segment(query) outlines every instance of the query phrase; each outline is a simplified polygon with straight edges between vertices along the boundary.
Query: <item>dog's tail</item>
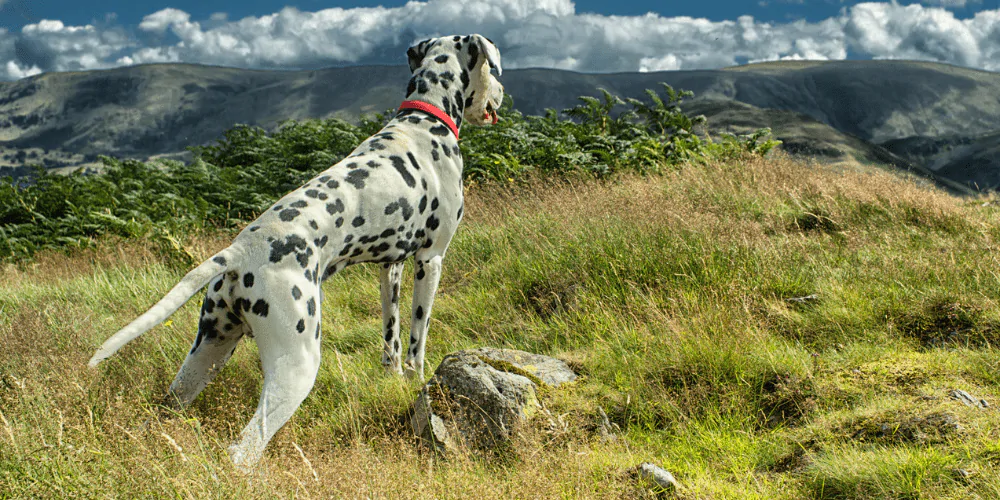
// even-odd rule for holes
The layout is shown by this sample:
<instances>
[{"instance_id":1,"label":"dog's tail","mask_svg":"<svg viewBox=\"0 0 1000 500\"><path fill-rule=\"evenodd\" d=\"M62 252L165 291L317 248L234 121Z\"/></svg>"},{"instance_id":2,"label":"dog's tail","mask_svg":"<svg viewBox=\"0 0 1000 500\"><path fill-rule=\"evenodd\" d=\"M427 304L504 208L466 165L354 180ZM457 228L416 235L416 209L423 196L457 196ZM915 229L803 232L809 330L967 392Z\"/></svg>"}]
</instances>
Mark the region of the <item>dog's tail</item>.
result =
<instances>
[{"instance_id":1,"label":"dog's tail","mask_svg":"<svg viewBox=\"0 0 1000 500\"><path fill-rule=\"evenodd\" d=\"M126 344L160 323L166 319L184 304L196 293L208 284L212 279L233 267L235 259L240 255L233 246L221 251L192 270L159 301L144 313L104 342L87 364L92 368L105 359L109 357Z\"/></svg>"}]
</instances>

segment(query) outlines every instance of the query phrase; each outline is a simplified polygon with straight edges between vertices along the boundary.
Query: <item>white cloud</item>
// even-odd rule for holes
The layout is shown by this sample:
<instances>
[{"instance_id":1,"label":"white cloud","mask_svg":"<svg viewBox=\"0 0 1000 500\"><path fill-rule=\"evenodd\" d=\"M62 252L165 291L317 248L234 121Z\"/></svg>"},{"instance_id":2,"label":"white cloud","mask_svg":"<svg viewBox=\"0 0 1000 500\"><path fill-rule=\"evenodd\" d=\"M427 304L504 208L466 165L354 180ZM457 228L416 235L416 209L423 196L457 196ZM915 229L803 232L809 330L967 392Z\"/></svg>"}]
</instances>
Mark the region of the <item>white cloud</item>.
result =
<instances>
[{"instance_id":1,"label":"white cloud","mask_svg":"<svg viewBox=\"0 0 1000 500\"><path fill-rule=\"evenodd\" d=\"M938 6L948 8L964 8L971 4L978 4L982 3L982 0L923 0L922 3L933 6Z\"/></svg>"},{"instance_id":2,"label":"white cloud","mask_svg":"<svg viewBox=\"0 0 1000 500\"><path fill-rule=\"evenodd\" d=\"M24 27L20 33L0 32L0 79L16 79L35 72L89 69L155 62L185 62L257 68L309 68L358 63L403 64L405 48L414 41L431 36L480 32L496 41L503 53L505 68L548 67L590 72L641 71L712 68L733 65L742 60L756 61L800 59L827 60L845 59L849 51L862 57L931 60L1000 71L1000 10L983 10L964 20L945 8L882 2L866 2L842 9L839 15L817 22L767 23L748 16L719 21L687 17L666 17L652 13L639 16L609 16L576 12L571 0L414 0L396 8L332 8L308 12L289 7L268 15L231 20L222 12L205 19L193 19L186 11L170 8L151 13L131 32L113 23L106 26L67 26L57 20L45 20ZM935 0L942 6L966 5L961 0Z\"/></svg>"}]
</instances>

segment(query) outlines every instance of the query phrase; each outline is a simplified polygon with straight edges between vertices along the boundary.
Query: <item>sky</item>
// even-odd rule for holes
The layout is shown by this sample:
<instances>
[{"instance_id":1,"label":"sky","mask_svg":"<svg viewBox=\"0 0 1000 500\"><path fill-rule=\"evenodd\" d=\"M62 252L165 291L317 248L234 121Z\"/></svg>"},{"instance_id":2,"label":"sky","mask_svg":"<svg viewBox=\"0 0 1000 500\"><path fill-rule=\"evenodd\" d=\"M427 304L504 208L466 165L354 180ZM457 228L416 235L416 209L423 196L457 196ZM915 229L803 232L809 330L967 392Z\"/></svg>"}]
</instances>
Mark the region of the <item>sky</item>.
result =
<instances>
[{"instance_id":1,"label":"sky","mask_svg":"<svg viewBox=\"0 0 1000 500\"><path fill-rule=\"evenodd\" d=\"M44 72L91 70L146 63L179 62L266 69L305 69L362 64L405 64L406 47L430 36L482 33L498 44L505 69L541 67L587 72L653 71L707 69L772 60L902 59L936 61L991 71L1000 71L1000 0L935 0L871 2L844 0L576 0L205 0L0 0L0 80L14 80Z\"/></svg>"}]
</instances>

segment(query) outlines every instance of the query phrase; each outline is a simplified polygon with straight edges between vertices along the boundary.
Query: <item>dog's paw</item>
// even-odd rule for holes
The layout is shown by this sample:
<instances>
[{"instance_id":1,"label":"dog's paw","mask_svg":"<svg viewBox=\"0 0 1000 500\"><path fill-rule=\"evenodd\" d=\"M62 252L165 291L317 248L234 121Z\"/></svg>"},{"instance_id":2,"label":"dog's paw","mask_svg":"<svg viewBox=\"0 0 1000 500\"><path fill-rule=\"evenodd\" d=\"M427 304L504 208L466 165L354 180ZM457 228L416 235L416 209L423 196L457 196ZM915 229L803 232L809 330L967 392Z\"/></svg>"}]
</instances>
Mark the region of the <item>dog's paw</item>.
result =
<instances>
[{"instance_id":1,"label":"dog's paw","mask_svg":"<svg viewBox=\"0 0 1000 500\"><path fill-rule=\"evenodd\" d=\"M422 382L424 379L424 373L423 366L415 367L410 363L406 363L404 369L404 373L407 378L418 381Z\"/></svg>"},{"instance_id":2,"label":"dog's paw","mask_svg":"<svg viewBox=\"0 0 1000 500\"><path fill-rule=\"evenodd\" d=\"M227 448L230 460L231 460L236 471L244 475L250 475L254 472L255 466L259 459L259 457L253 457L252 454L248 453L238 444L233 444Z\"/></svg>"}]
</instances>

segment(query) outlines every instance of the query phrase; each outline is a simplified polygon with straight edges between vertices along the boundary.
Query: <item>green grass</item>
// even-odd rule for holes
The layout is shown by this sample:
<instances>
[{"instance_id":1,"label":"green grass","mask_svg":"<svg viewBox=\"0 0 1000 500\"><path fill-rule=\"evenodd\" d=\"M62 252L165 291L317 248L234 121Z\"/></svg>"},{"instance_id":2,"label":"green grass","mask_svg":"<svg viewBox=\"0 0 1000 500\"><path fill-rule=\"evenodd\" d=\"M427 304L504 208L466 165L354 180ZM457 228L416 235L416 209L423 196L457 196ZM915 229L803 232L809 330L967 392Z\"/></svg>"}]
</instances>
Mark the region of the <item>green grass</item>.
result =
<instances>
[{"instance_id":1,"label":"green grass","mask_svg":"<svg viewBox=\"0 0 1000 500\"><path fill-rule=\"evenodd\" d=\"M1000 214L992 203L952 197L886 173L831 172L779 158L691 165L654 177L622 176L603 181L570 181L538 176L512 187L478 186L467 193L467 217L450 248L431 324L428 351L430 370L450 351L479 346L516 348L564 358L585 377L567 388L546 392L544 413L526 430L510 455L487 460L463 455L444 460L420 448L401 422L417 386L383 374L380 364L378 281L374 267L353 267L326 282L323 309L323 364L314 391L268 448L262 473L248 478L233 472L223 451L251 416L261 383L254 343L245 341L215 382L182 414L162 414L157 404L193 340L199 304L196 300L93 372L84 366L97 345L164 294L186 271L163 256L157 243L103 241L94 249L42 254L33 264L6 267L0 286L0 496L103 496L463 498L483 494L506 498L655 497L637 483L629 469L650 460L670 470L682 485L681 498L1000 498L1000 381L997 243ZM224 246L231 234L189 237L186 250L203 257ZM963 389L991 403L990 409L970 408L948 397L952 389ZM598 405L620 429L617 441L600 439Z\"/></svg>"}]
</instances>

